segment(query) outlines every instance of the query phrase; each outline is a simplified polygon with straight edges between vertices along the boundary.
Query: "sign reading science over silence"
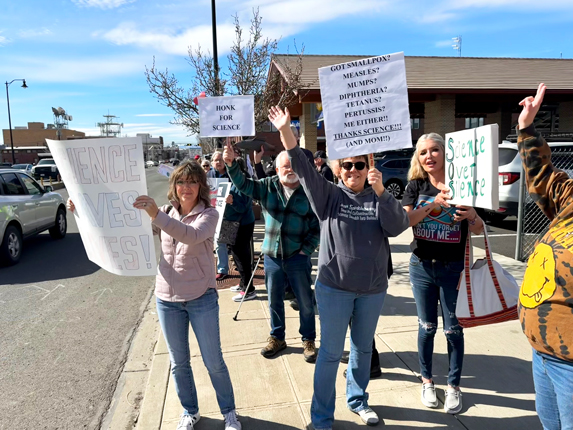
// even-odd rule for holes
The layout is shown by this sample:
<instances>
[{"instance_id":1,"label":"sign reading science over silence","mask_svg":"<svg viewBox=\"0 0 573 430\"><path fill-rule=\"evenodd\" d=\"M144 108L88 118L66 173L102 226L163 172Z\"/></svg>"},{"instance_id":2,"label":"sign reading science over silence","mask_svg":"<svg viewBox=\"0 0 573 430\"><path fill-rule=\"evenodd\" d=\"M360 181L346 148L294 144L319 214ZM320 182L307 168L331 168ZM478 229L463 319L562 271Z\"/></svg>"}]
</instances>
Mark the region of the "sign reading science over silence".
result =
<instances>
[{"instance_id":1,"label":"sign reading science over silence","mask_svg":"<svg viewBox=\"0 0 573 430\"><path fill-rule=\"evenodd\" d=\"M326 136L328 157L332 159L336 159L407 147L412 147L404 56L403 52L363 59L325 67L319 69L319 75Z\"/></svg>"},{"instance_id":2,"label":"sign reading science over silence","mask_svg":"<svg viewBox=\"0 0 573 430\"><path fill-rule=\"evenodd\" d=\"M208 97L198 99L199 108L200 132L201 137L254 136L255 134L254 107L254 96L250 95L242 96Z\"/></svg>"}]
</instances>

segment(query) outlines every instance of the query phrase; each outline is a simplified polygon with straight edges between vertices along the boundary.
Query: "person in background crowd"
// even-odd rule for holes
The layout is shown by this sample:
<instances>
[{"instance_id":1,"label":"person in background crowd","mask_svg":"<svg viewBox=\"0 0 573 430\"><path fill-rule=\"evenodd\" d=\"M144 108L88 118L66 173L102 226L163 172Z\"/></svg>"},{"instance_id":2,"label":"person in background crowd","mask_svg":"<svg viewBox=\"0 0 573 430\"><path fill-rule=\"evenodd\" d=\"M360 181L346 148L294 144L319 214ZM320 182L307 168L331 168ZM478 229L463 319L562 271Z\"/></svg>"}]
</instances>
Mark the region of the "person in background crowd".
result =
<instances>
[{"instance_id":1,"label":"person in background crowd","mask_svg":"<svg viewBox=\"0 0 573 430\"><path fill-rule=\"evenodd\" d=\"M267 345L260 351L263 356L269 358L286 348L285 333L286 324L284 306L285 283L287 279L294 292L299 304L300 331L303 343L303 356L306 362L314 362L317 354L315 344L316 330L311 281L311 256L319 243L319 223L300 184L297 176L292 170L285 152L276 157L277 175L258 180L249 179L240 170L232 147L229 143L224 152L224 158L230 178L239 191L259 201L264 212L265 226L265 235L261 251L264 255L265 284L268 292L271 330Z\"/></svg>"},{"instance_id":2,"label":"person in background crowd","mask_svg":"<svg viewBox=\"0 0 573 430\"><path fill-rule=\"evenodd\" d=\"M327 156L325 151L316 151L314 154L314 163L317 169L321 175L331 182L334 182L334 176L332 171L328 164Z\"/></svg>"},{"instance_id":3,"label":"person in background crowd","mask_svg":"<svg viewBox=\"0 0 573 430\"><path fill-rule=\"evenodd\" d=\"M210 193L205 174L200 165L192 160L180 164L169 177L168 205L158 208L153 198L144 195L137 197L133 206L146 212L152 220L153 233L160 236L161 253L155 287L158 317L169 351L172 374L178 397L184 409L177 430L192 430L200 418L196 387L190 363L189 326L190 322L197 339L202 358L210 376L220 410L224 417L226 430L241 430L241 424L237 419L233 388L227 367L223 358L220 342L218 294L216 290L215 265L213 254L213 239L218 219L218 212L210 205ZM73 212L76 206L68 199L68 207Z\"/></svg>"},{"instance_id":4,"label":"person in background crowd","mask_svg":"<svg viewBox=\"0 0 573 430\"><path fill-rule=\"evenodd\" d=\"M244 300L252 300L257 297L254 286L250 286L247 292L246 289L252 274L252 264L251 243L253 235L255 220L254 213L252 207L252 199L241 192L233 185L227 198L226 203L227 203L223 217L224 220L241 222L240 224L235 243L229 246L231 251L241 279L239 284L230 288L231 291L240 293L233 297L233 300L239 302L243 297L246 293ZM246 163L242 157L236 159L242 173L248 177L251 177L247 171Z\"/></svg>"},{"instance_id":5,"label":"person in background crowd","mask_svg":"<svg viewBox=\"0 0 573 430\"><path fill-rule=\"evenodd\" d=\"M194 159L197 163L201 164L201 157L198 155L196 155L195 154Z\"/></svg>"},{"instance_id":6,"label":"person in background crowd","mask_svg":"<svg viewBox=\"0 0 573 430\"><path fill-rule=\"evenodd\" d=\"M540 83L535 97L527 97L519 103L523 108L518 120L518 146L524 167L528 190L532 198L551 222L546 233L539 239L533 252L529 258L519 297L519 312L522 328L533 349L532 365L536 396L536 409L544 430L558 430L573 429L573 217L573 180L563 171L555 168L551 161L551 149L532 123L542 104L546 88L545 84Z\"/></svg>"},{"instance_id":7,"label":"person in background crowd","mask_svg":"<svg viewBox=\"0 0 573 430\"><path fill-rule=\"evenodd\" d=\"M202 165L203 170L207 173L211 170L211 165L209 161L209 160L204 159L206 160L203 160L201 165Z\"/></svg>"},{"instance_id":8,"label":"person in background crowd","mask_svg":"<svg viewBox=\"0 0 573 430\"><path fill-rule=\"evenodd\" d=\"M215 243L215 250L217 257L217 270L216 281L222 281L229 275L229 261L227 244ZM221 151L215 151L212 155L211 159L212 165L212 169L207 172L207 178L211 178L226 179L230 181L229 177L227 173L223 159L223 155Z\"/></svg>"},{"instance_id":9,"label":"person in background crowd","mask_svg":"<svg viewBox=\"0 0 573 430\"><path fill-rule=\"evenodd\" d=\"M448 386L445 392L444 411L454 415L462 410L462 394L459 387L462 369L464 350L463 330L455 315L458 281L464 266L465 248L468 231L479 235L485 226L473 208L464 206L453 207L448 204L449 196L445 183L445 154L443 138L434 132L419 137L408 174L408 184L401 202L408 214L414 234L414 240L411 245L412 253L409 267L411 283L416 305L419 322L418 339L418 353L423 385L421 395L422 404L433 409L439 405L432 376L432 359L435 336L438 324L438 301L441 309L444 331L447 341L449 363ZM431 234L438 230L446 234L439 236Z\"/></svg>"},{"instance_id":10,"label":"person in background crowd","mask_svg":"<svg viewBox=\"0 0 573 430\"><path fill-rule=\"evenodd\" d=\"M278 107L272 107L268 118L280 132L281 139L291 161L293 170L299 175L302 186L320 222L320 242L318 274L315 284L315 290L321 327L321 343L314 375L314 392L311 408L311 420L315 430L331 430L334 419L336 374L343 351L346 333L351 319L350 342L351 346L349 364L347 369L346 394L347 407L356 414L368 425L376 425L379 421L377 414L368 406L368 395L366 391L370 377L370 369L373 338L388 286L387 273L390 249L388 237L398 235L408 227L408 217L395 198L384 190L381 173L375 168L367 170L368 160L366 155L341 159L341 181L337 186L324 178L315 168L306 162L307 158L300 149L290 128L290 115ZM372 187L365 187L367 180Z\"/></svg>"}]
</instances>

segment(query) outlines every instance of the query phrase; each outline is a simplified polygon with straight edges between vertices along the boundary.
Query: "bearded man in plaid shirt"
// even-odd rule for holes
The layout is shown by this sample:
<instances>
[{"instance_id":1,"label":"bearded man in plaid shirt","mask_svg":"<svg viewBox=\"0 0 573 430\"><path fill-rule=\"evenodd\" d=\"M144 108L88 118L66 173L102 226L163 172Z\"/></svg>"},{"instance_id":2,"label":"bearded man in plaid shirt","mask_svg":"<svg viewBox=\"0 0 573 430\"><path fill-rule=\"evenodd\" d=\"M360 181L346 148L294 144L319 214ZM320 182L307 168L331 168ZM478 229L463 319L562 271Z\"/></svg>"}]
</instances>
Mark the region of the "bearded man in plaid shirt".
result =
<instances>
[{"instance_id":1,"label":"bearded man in plaid shirt","mask_svg":"<svg viewBox=\"0 0 573 430\"><path fill-rule=\"evenodd\" d=\"M276 167L277 175L259 180L247 178L234 160L234 152L232 146L228 143L223 155L229 177L239 191L259 201L264 213L265 225L265 235L262 247L264 256L265 282L268 294L271 325L271 331L267 346L260 351L262 355L269 358L286 348L284 298L286 281L287 279L298 301L300 310L300 332L303 343L303 355L306 362L314 362L317 355L315 345L316 330L313 299L311 287L311 256L319 243L320 229L318 220L312 209L296 174L292 170L286 151L281 152L276 159Z\"/></svg>"}]
</instances>

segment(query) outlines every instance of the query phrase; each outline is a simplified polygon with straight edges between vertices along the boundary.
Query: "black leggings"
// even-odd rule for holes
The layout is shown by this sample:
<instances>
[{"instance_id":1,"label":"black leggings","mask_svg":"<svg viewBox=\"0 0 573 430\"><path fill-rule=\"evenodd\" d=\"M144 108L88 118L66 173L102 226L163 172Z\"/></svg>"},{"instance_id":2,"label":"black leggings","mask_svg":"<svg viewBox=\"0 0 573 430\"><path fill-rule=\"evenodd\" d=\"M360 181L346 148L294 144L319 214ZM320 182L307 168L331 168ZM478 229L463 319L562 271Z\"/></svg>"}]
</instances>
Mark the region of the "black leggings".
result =
<instances>
[{"instance_id":1,"label":"black leggings","mask_svg":"<svg viewBox=\"0 0 573 430\"><path fill-rule=\"evenodd\" d=\"M251 242L253 236L254 226L254 222L246 225L240 225L238 231L235 244L230 246L230 249L241 278L240 283L241 288L244 290L248 284L252 275L252 265ZM249 287L249 292L250 292L255 290L254 286Z\"/></svg>"}]
</instances>

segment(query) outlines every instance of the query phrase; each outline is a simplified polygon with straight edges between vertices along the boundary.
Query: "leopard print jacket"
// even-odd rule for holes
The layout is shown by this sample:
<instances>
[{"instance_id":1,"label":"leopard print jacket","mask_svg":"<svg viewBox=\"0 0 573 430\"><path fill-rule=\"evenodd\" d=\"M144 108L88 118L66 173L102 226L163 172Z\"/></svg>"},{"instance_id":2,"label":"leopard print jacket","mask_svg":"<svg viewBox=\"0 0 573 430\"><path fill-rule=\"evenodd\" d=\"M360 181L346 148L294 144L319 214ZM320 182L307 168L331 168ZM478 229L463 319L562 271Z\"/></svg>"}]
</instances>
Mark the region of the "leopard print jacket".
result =
<instances>
[{"instance_id":1,"label":"leopard print jacket","mask_svg":"<svg viewBox=\"0 0 573 430\"><path fill-rule=\"evenodd\" d=\"M548 231L536 244L535 248L529 259L519 297L519 312L522 329L532 345L536 350L563 360L573 362L573 180L564 172L554 167L551 161L551 150L541 135L532 126L518 131L518 146L524 167L528 190L532 198L551 221Z\"/></svg>"}]
</instances>

